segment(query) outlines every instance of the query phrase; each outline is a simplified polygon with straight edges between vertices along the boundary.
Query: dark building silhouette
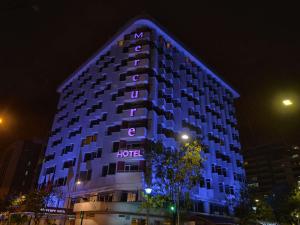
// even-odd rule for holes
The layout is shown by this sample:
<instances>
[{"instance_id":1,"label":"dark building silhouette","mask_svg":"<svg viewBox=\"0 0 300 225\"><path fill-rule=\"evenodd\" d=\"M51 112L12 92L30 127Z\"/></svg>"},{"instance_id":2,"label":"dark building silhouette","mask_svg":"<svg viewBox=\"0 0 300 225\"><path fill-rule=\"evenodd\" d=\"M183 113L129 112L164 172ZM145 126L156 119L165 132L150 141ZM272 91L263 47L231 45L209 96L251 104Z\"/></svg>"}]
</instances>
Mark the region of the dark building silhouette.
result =
<instances>
[{"instance_id":1,"label":"dark building silhouette","mask_svg":"<svg viewBox=\"0 0 300 225\"><path fill-rule=\"evenodd\" d=\"M300 182L300 150L299 146L289 146L281 144L273 144L256 147L249 149L244 153L246 174L247 179L248 187L255 189L257 194L264 195L265 197L273 193L284 190L287 190L291 188L299 182Z\"/></svg>"},{"instance_id":2,"label":"dark building silhouette","mask_svg":"<svg viewBox=\"0 0 300 225\"><path fill-rule=\"evenodd\" d=\"M27 193L32 190L36 187L38 177L41 166L42 161L44 152L44 146L43 141L39 140L21 140L10 144L7 148L3 148L0 160L0 198L4 198L9 195L16 195L23 194Z\"/></svg>"}]
</instances>

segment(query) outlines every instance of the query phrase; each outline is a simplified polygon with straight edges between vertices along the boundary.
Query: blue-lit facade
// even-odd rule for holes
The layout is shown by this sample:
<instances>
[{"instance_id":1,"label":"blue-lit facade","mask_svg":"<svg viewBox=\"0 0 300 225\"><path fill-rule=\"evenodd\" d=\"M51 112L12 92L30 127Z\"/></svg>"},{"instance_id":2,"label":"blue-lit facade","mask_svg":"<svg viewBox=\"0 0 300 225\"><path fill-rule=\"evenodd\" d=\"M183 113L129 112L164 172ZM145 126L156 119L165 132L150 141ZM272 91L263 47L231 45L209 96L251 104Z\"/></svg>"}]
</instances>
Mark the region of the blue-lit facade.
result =
<instances>
[{"instance_id":1,"label":"blue-lit facade","mask_svg":"<svg viewBox=\"0 0 300 225\"><path fill-rule=\"evenodd\" d=\"M145 187L144 171L148 164L144 157L145 151L150 151L149 147L151 143L161 141L166 148L178 148L177 137L182 133L188 133L191 137L200 139L205 148L203 155L206 159L204 163L203 178L199 186L194 188L191 195L194 200L193 211L211 214L228 214L228 207L238 200L240 187L244 184L244 171L234 106L234 100L240 95L229 86L157 25L148 19L137 19L125 27L106 45L63 83L59 88L60 98L39 181L40 187L50 182L64 193L64 197L55 204L61 207L74 207L75 212L85 211L87 223L110 224L137 224L146 217L135 207L142 198L141 193ZM164 215L154 214L150 217L157 225L164 220Z\"/></svg>"}]
</instances>

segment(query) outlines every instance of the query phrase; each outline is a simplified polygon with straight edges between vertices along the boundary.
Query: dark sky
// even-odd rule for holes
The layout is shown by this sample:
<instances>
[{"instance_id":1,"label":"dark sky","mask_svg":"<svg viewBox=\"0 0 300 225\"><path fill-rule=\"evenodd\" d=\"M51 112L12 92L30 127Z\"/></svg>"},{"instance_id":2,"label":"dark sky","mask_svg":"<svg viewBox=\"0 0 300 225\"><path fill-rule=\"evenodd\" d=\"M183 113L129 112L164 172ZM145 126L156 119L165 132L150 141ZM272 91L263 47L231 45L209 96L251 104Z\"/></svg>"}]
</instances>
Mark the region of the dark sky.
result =
<instances>
[{"instance_id":1,"label":"dark sky","mask_svg":"<svg viewBox=\"0 0 300 225\"><path fill-rule=\"evenodd\" d=\"M103 1L99 0L77 1L49 0L45 1L15 0L5 0L0 3L0 112L4 121L0 130L0 145L21 138L46 137L50 129L56 108L58 98L56 87L109 39L130 19L145 12L154 18L189 49L235 88L242 95L236 105L243 148L273 142L299 143L300 127L299 99L300 85L300 35L298 7L291 5L277 5L273 0L272 5L259 3L245 4L230 4L230 1L163 1ZM288 109L280 105L281 98L286 96L294 98L294 106Z\"/></svg>"}]
</instances>

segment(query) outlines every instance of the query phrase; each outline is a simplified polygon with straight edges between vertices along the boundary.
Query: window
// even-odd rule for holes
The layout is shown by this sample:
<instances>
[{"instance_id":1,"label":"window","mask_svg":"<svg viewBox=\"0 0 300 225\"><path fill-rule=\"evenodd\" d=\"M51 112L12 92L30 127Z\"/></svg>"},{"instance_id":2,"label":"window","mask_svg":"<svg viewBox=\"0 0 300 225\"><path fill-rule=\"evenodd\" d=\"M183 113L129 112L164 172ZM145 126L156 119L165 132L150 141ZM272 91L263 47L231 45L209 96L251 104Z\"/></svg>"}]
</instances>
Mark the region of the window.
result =
<instances>
[{"instance_id":1,"label":"window","mask_svg":"<svg viewBox=\"0 0 300 225\"><path fill-rule=\"evenodd\" d=\"M219 183L219 192L224 192L224 188L223 183Z\"/></svg>"},{"instance_id":2,"label":"window","mask_svg":"<svg viewBox=\"0 0 300 225\"><path fill-rule=\"evenodd\" d=\"M108 166L106 165L102 167L102 175L100 176L105 177L107 175L108 171Z\"/></svg>"},{"instance_id":3,"label":"window","mask_svg":"<svg viewBox=\"0 0 300 225\"><path fill-rule=\"evenodd\" d=\"M62 151L61 155L67 154L68 152L72 152L74 147L73 143L72 145L67 146L62 149Z\"/></svg>"},{"instance_id":4,"label":"window","mask_svg":"<svg viewBox=\"0 0 300 225\"><path fill-rule=\"evenodd\" d=\"M62 177L64 178L60 178L55 181L55 185L58 186L65 186L66 185L67 177Z\"/></svg>"},{"instance_id":5,"label":"window","mask_svg":"<svg viewBox=\"0 0 300 225\"><path fill-rule=\"evenodd\" d=\"M136 163L125 163L124 171L127 172L137 172L139 169L138 164Z\"/></svg>"},{"instance_id":6,"label":"window","mask_svg":"<svg viewBox=\"0 0 300 225\"><path fill-rule=\"evenodd\" d=\"M124 40L120 40L119 42L118 40L118 46L121 47L124 45Z\"/></svg>"},{"instance_id":7,"label":"window","mask_svg":"<svg viewBox=\"0 0 300 225\"><path fill-rule=\"evenodd\" d=\"M225 192L226 194L230 194L230 190L229 185L225 185Z\"/></svg>"},{"instance_id":8,"label":"window","mask_svg":"<svg viewBox=\"0 0 300 225\"><path fill-rule=\"evenodd\" d=\"M116 163L111 163L109 164L108 173L110 175L112 175L116 173Z\"/></svg>"},{"instance_id":9,"label":"window","mask_svg":"<svg viewBox=\"0 0 300 225\"><path fill-rule=\"evenodd\" d=\"M84 155L84 162L90 161L96 158L100 158L102 155L102 148L100 148L96 151L87 153Z\"/></svg>"},{"instance_id":10,"label":"window","mask_svg":"<svg viewBox=\"0 0 300 225\"><path fill-rule=\"evenodd\" d=\"M97 134L95 134L91 136L88 136L84 139L82 140L81 147L84 147L82 146L87 145L91 143L92 142L96 142L97 140Z\"/></svg>"},{"instance_id":11,"label":"window","mask_svg":"<svg viewBox=\"0 0 300 225\"><path fill-rule=\"evenodd\" d=\"M102 156L102 148L98 148L97 153L97 158L101 158Z\"/></svg>"},{"instance_id":12,"label":"window","mask_svg":"<svg viewBox=\"0 0 300 225\"><path fill-rule=\"evenodd\" d=\"M80 171L79 176L79 180L82 181L87 181L91 179L92 171L93 170L88 170L86 171Z\"/></svg>"},{"instance_id":13,"label":"window","mask_svg":"<svg viewBox=\"0 0 300 225\"><path fill-rule=\"evenodd\" d=\"M46 169L46 174L48 174L55 173L56 167L54 166L52 167L50 167Z\"/></svg>"},{"instance_id":14,"label":"window","mask_svg":"<svg viewBox=\"0 0 300 225\"><path fill-rule=\"evenodd\" d=\"M122 192L120 201L123 202L136 202L137 200L137 193L135 192Z\"/></svg>"},{"instance_id":15,"label":"window","mask_svg":"<svg viewBox=\"0 0 300 225\"><path fill-rule=\"evenodd\" d=\"M215 165L213 164L212 163L211 168L212 173L215 173L216 171Z\"/></svg>"},{"instance_id":16,"label":"window","mask_svg":"<svg viewBox=\"0 0 300 225\"><path fill-rule=\"evenodd\" d=\"M222 168L222 175L226 177L227 176L227 172L226 168Z\"/></svg>"},{"instance_id":17,"label":"window","mask_svg":"<svg viewBox=\"0 0 300 225\"><path fill-rule=\"evenodd\" d=\"M193 208L194 212L204 212L204 206L203 202L199 201L195 201L193 205L194 207Z\"/></svg>"},{"instance_id":18,"label":"window","mask_svg":"<svg viewBox=\"0 0 300 225\"><path fill-rule=\"evenodd\" d=\"M233 195L234 195L234 190L233 186L230 186L230 194Z\"/></svg>"},{"instance_id":19,"label":"window","mask_svg":"<svg viewBox=\"0 0 300 225\"><path fill-rule=\"evenodd\" d=\"M50 154L46 156L45 157L45 162L49 161L55 158L55 153L51 153L53 154Z\"/></svg>"},{"instance_id":20,"label":"window","mask_svg":"<svg viewBox=\"0 0 300 225\"><path fill-rule=\"evenodd\" d=\"M118 152L119 148L119 142L113 142L113 152Z\"/></svg>"},{"instance_id":21,"label":"window","mask_svg":"<svg viewBox=\"0 0 300 225\"><path fill-rule=\"evenodd\" d=\"M81 127L77 130L73 131L69 133L69 138L73 137L81 133L82 129L82 127Z\"/></svg>"},{"instance_id":22,"label":"window","mask_svg":"<svg viewBox=\"0 0 300 225\"><path fill-rule=\"evenodd\" d=\"M210 179L206 179L206 185L207 189L211 189L211 183Z\"/></svg>"},{"instance_id":23,"label":"window","mask_svg":"<svg viewBox=\"0 0 300 225\"><path fill-rule=\"evenodd\" d=\"M64 162L63 167L64 168L62 169L69 168L75 165L76 161L76 159L72 159L74 160L69 160Z\"/></svg>"},{"instance_id":24,"label":"window","mask_svg":"<svg viewBox=\"0 0 300 225\"><path fill-rule=\"evenodd\" d=\"M98 194L98 201L107 202L112 202L113 198L113 194L111 193L100 193L102 194Z\"/></svg>"}]
</instances>

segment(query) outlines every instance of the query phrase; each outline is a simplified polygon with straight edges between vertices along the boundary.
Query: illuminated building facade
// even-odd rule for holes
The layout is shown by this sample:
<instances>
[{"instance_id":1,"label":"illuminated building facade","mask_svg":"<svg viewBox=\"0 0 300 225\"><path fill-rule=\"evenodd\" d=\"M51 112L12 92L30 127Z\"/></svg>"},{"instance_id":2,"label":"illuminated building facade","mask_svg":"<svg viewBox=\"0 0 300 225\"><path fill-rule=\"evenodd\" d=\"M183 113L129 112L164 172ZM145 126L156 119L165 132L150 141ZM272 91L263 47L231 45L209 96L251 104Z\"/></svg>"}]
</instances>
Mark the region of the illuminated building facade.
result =
<instances>
[{"instance_id":1,"label":"illuminated building facade","mask_svg":"<svg viewBox=\"0 0 300 225\"><path fill-rule=\"evenodd\" d=\"M144 154L152 142L162 141L166 148L178 148L177 137L183 132L188 133L191 137L201 139L202 144L206 146L203 179L198 187L194 188L192 195L194 202L192 211L213 214L223 215L228 213L228 198L234 202L244 181L243 159L240 153L240 145L233 103L234 99L239 97L238 93L216 75L157 25L149 19L138 19L133 21L120 31L114 38L64 82L58 89L60 98L39 182L41 187L50 181L56 186L62 188L66 198L59 202L60 207L73 207L76 213L83 211L86 220L95 221L99 224L138 224L143 222L146 217L137 210L137 202L142 200L141 192L145 189L144 170L147 165ZM163 215L152 216L151 220L155 225L164 220Z\"/></svg>"}]
</instances>

